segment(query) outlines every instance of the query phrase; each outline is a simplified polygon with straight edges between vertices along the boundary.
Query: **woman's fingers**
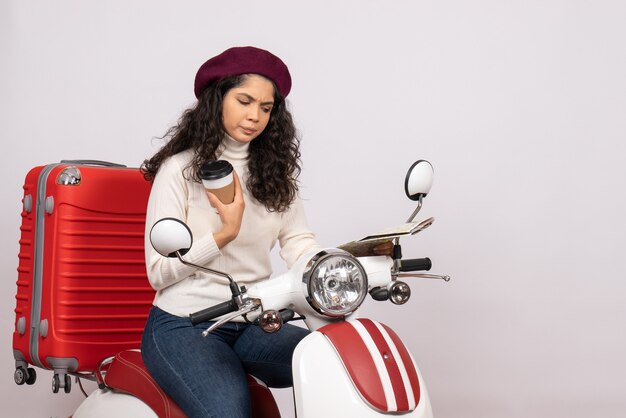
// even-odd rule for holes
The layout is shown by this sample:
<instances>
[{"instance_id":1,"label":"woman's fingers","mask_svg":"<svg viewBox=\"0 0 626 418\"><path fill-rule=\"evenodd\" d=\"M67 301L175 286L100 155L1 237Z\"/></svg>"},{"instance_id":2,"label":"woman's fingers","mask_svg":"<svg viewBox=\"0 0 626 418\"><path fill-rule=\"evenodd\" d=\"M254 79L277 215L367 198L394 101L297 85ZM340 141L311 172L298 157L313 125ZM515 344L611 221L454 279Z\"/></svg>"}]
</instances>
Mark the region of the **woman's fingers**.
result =
<instances>
[{"instance_id":1,"label":"woman's fingers","mask_svg":"<svg viewBox=\"0 0 626 418\"><path fill-rule=\"evenodd\" d=\"M213 208L215 208L219 213L219 207L224 205L223 204L213 193L212 193L207 190L206 189L206 193L208 197L210 203Z\"/></svg>"},{"instance_id":2,"label":"woman's fingers","mask_svg":"<svg viewBox=\"0 0 626 418\"><path fill-rule=\"evenodd\" d=\"M229 242L236 238L240 230L245 207L241 185L237 173L233 170L234 188L234 199L232 203L226 204L222 203L214 194L207 191L207 195L210 203L218 212L222 225L222 230L214 232L214 237L219 248L221 248Z\"/></svg>"}]
</instances>

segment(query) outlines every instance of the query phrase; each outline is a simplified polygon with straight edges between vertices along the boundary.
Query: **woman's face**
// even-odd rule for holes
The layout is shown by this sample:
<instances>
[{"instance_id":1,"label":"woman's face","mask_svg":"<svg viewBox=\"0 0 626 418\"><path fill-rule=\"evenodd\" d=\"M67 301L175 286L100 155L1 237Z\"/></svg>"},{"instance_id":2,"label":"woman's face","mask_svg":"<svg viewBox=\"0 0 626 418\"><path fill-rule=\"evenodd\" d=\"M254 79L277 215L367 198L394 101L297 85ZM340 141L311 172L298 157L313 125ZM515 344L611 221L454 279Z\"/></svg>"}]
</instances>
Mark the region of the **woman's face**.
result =
<instances>
[{"instance_id":1,"label":"woman's face","mask_svg":"<svg viewBox=\"0 0 626 418\"><path fill-rule=\"evenodd\" d=\"M249 75L241 85L233 88L226 93L223 100L223 106L222 119L224 128L227 134L237 141L246 143L251 141L261 134L269 122L271 112L274 102L274 88L272 83L267 79L261 76L255 75Z\"/></svg>"}]
</instances>

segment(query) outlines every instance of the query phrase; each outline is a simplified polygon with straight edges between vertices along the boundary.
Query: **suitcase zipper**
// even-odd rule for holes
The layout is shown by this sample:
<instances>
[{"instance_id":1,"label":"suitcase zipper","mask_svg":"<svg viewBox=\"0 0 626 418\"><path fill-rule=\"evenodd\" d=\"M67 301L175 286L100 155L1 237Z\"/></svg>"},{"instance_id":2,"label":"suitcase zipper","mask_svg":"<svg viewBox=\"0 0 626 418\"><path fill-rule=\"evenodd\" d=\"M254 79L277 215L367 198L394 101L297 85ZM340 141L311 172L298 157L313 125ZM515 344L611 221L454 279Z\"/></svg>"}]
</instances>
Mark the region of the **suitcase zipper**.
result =
<instances>
[{"instance_id":1,"label":"suitcase zipper","mask_svg":"<svg viewBox=\"0 0 626 418\"><path fill-rule=\"evenodd\" d=\"M45 218L46 210L46 188L47 180L51 171L60 164L50 164L45 167L39 175L37 187L36 205L35 240L33 278L33 288L31 312L30 342L29 346L31 359L34 365L45 369L39 357L38 348L38 342L40 334L43 272Z\"/></svg>"}]
</instances>

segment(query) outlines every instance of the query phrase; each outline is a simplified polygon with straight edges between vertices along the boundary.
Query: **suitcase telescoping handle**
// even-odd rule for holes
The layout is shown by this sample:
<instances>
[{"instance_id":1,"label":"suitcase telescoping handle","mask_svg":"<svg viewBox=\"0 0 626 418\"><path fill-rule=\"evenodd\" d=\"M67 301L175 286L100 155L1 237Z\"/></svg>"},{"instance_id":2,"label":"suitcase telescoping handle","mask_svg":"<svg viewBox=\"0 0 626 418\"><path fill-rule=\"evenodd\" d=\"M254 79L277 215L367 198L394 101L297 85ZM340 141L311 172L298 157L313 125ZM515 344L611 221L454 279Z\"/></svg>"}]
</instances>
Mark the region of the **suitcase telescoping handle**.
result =
<instances>
[{"instance_id":1,"label":"suitcase telescoping handle","mask_svg":"<svg viewBox=\"0 0 626 418\"><path fill-rule=\"evenodd\" d=\"M108 167L112 167L123 168L127 167L126 165L98 160L62 160L61 163L66 164L70 164L91 165L95 165Z\"/></svg>"}]
</instances>

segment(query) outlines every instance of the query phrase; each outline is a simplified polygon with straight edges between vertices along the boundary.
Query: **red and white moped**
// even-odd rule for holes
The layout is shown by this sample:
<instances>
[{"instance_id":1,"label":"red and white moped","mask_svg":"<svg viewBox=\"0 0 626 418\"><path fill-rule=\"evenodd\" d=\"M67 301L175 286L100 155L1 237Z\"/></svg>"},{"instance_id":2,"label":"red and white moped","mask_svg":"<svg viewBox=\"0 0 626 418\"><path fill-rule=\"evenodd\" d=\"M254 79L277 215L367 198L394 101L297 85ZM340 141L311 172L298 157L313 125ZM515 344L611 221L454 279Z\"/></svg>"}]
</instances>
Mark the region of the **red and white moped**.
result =
<instances>
[{"instance_id":1,"label":"red and white moped","mask_svg":"<svg viewBox=\"0 0 626 418\"><path fill-rule=\"evenodd\" d=\"M228 278L231 283L232 299L190 315L194 323L217 319L215 323L204 332L205 336L226 322L244 315L268 332L276 332L286 321L302 318L312 332L300 342L293 355L293 375L295 408L298 418L319 417L379 417L389 415L426 418L434 416L423 378L407 347L391 328L373 320L359 317L357 311L369 293L374 300L389 300L395 304L403 304L410 298L410 287L400 278L409 277L442 279L448 281L449 277L416 272L430 269L431 263L429 258L402 260L399 240L401 236L412 235L430 226L435 219L430 218L418 223L413 221L432 185L433 171L430 162L419 160L410 167L405 180L405 191L418 205L406 224L336 248L328 249L304 256L285 274L246 288L238 285L229 275L199 266L195 268ZM150 377L144 366L139 351L125 351L102 362L96 375L99 386L75 411L73 418L124 417L181 417L185 415ZM151 230L150 239L155 249L164 256L178 258L182 263L189 264L182 256L193 244L190 229L179 220L169 218L158 221ZM279 413L271 394L261 382L250 377L253 417L280 417ZM388 240L393 242L393 256L373 255L372 248Z\"/></svg>"}]
</instances>

